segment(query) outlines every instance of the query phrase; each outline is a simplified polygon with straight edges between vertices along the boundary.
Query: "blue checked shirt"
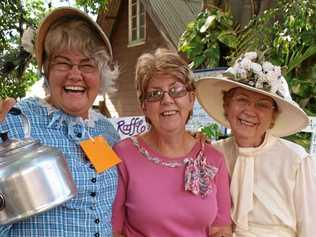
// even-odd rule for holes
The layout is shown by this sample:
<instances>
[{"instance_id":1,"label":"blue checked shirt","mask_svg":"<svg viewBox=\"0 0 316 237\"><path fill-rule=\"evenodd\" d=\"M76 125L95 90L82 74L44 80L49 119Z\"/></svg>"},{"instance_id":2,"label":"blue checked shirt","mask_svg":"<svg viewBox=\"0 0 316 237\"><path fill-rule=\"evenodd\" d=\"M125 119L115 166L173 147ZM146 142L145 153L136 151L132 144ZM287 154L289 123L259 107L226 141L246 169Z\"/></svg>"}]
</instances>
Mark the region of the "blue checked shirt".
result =
<instances>
[{"instance_id":1,"label":"blue checked shirt","mask_svg":"<svg viewBox=\"0 0 316 237\"><path fill-rule=\"evenodd\" d=\"M29 98L22 101L17 105L28 118L31 125L31 137L40 140L41 143L60 149L64 153L78 190L78 195L69 201L55 208L43 213L29 218L20 222L9 225L0 225L0 236L29 237L73 237L77 236L84 237L105 237L112 236L111 220L112 212L112 204L116 193L117 183L117 172L116 167L111 168L102 173L97 174L86 158L79 145L79 141L88 139L89 135L93 137L101 134L111 145L115 144L120 138L111 123L100 114L94 111L89 111L89 120L83 120L82 118L70 116L51 106L41 99L35 98ZM9 130L9 138L24 138L24 133L21 117L8 114L5 121L0 123L0 131Z\"/></svg>"}]
</instances>

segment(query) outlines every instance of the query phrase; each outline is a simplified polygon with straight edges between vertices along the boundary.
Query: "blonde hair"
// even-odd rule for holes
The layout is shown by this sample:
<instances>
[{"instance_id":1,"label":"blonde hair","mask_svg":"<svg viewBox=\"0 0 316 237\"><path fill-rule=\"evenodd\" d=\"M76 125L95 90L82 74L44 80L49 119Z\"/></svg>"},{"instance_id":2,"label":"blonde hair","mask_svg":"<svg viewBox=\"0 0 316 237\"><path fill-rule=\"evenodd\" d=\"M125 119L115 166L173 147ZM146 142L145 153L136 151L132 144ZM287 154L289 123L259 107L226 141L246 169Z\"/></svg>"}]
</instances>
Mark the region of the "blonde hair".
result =
<instances>
[{"instance_id":1,"label":"blonde hair","mask_svg":"<svg viewBox=\"0 0 316 237\"><path fill-rule=\"evenodd\" d=\"M99 90L99 94L103 94L106 92L110 93L115 91L114 86L114 81L118 76L119 72L117 64L110 66L111 60L103 41L97 33L92 24L90 24L81 17L67 16L61 18L50 27L45 39L44 48L44 57L43 68L45 77L44 88L49 90L49 85L47 78L49 67L49 62L54 55L56 53L60 50L65 49L77 50L87 57L93 58L96 62L100 71L101 77L101 85Z\"/></svg>"},{"instance_id":2,"label":"blonde hair","mask_svg":"<svg viewBox=\"0 0 316 237\"><path fill-rule=\"evenodd\" d=\"M186 85L187 89L191 91L194 90L193 79L193 74L187 64L177 53L167 49L158 48L154 53L145 53L139 57L136 66L136 70L135 81L138 98L141 104L145 98L145 94L149 84L149 82L155 75L160 74L166 74L174 76Z\"/></svg>"}]
</instances>

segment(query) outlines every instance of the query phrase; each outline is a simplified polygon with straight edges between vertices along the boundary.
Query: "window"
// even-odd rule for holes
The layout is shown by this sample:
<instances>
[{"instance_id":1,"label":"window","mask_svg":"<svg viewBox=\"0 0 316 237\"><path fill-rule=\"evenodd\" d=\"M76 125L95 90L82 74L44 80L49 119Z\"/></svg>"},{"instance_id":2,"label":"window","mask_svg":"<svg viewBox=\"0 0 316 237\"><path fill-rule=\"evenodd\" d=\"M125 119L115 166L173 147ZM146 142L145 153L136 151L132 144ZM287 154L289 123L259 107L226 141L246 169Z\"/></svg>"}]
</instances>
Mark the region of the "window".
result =
<instances>
[{"instance_id":1,"label":"window","mask_svg":"<svg viewBox=\"0 0 316 237\"><path fill-rule=\"evenodd\" d=\"M129 0L129 46L132 46L141 44L145 42L145 28L146 24L145 23L146 18L145 10L143 4L141 4L140 0Z\"/></svg>"}]
</instances>

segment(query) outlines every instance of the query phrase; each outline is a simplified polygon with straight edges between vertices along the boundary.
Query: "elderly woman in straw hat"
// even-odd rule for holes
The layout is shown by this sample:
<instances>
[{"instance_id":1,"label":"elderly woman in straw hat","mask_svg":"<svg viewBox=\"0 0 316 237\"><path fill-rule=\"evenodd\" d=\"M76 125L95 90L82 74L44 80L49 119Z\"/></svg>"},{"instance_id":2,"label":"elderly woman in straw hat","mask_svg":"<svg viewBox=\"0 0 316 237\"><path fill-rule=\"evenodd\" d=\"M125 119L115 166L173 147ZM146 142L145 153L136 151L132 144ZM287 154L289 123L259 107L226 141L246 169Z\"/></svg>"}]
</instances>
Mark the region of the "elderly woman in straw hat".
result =
<instances>
[{"instance_id":1,"label":"elderly woman in straw hat","mask_svg":"<svg viewBox=\"0 0 316 237\"><path fill-rule=\"evenodd\" d=\"M159 49L152 53L143 54L138 60L136 68L136 85L140 103L145 116L151 127L145 134L123 140L113 147L123 161L119 166L119 186L113 209L113 230L117 236L136 237L140 236L155 237L165 236L224 237L231 236L230 223L230 199L227 170L222 155L209 144L202 143L185 130L185 126L190 116L195 98L192 82L192 73L183 59L177 53L164 49Z\"/></svg>"},{"instance_id":2,"label":"elderly woman in straw hat","mask_svg":"<svg viewBox=\"0 0 316 237\"><path fill-rule=\"evenodd\" d=\"M78 190L77 196L56 208L14 224L0 226L0 236L31 237L53 236L58 237L65 236L69 237L76 236L112 236L111 219L112 214L111 210L117 187L117 170L111 163L108 169L103 171L91 164L80 147L81 142L97 136L103 137L111 145L117 142L119 137L112 125L100 114L91 109L97 94L102 94L109 89L118 72L117 66L111 67L112 55L111 46L108 39L101 29L89 16L77 9L65 7L52 10L42 22L38 29L35 43L36 49L36 57L39 69L44 74L47 93L46 99L30 98L19 101L16 105L28 117L31 127L31 136L44 144L58 148L65 156ZM22 138L24 134L19 116L6 114L15 102L10 98L0 103L1 120L0 125L0 131L9 130L9 138Z\"/></svg>"},{"instance_id":3,"label":"elderly woman in straw hat","mask_svg":"<svg viewBox=\"0 0 316 237\"><path fill-rule=\"evenodd\" d=\"M274 65L269 62L261 60L255 52L249 52L240 57L233 66L227 70L222 78L206 78L197 82L197 96L199 101L210 116L223 125L230 128L233 136L216 144L217 148L224 153L231 177L231 191L233 206L231 215L235 225L235 237L308 237L315 236L316 228L314 221L316 217L316 166L315 161L301 146L280 138L298 132L308 125L308 117L291 98L288 87L279 67Z\"/></svg>"}]
</instances>

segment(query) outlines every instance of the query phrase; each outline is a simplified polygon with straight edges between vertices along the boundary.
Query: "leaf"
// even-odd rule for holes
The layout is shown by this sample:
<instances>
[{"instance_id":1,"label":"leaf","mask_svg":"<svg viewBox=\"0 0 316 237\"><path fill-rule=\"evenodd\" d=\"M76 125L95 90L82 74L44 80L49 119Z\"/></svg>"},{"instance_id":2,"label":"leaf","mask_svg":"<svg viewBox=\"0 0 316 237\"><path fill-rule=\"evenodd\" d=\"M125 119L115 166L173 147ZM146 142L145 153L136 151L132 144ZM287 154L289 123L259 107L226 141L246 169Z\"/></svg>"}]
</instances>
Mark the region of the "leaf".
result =
<instances>
[{"instance_id":1,"label":"leaf","mask_svg":"<svg viewBox=\"0 0 316 237\"><path fill-rule=\"evenodd\" d=\"M205 60L205 56L203 55L199 55L201 56L196 56L193 61L194 62L193 67L193 69L196 69L203 64Z\"/></svg>"},{"instance_id":2,"label":"leaf","mask_svg":"<svg viewBox=\"0 0 316 237\"><path fill-rule=\"evenodd\" d=\"M305 98L309 97L312 91L313 86L312 85L310 81L305 81L297 79L292 79L290 83L292 92L293 93L301 97Z\"/></svg>"},{"instance_id":3,"label":"leaf","mask_svg":"<svg viewBox=\"0 0 316 237\"><path fill-rule=\"evenodd\" d=\"M219 66L220 56L220 49L218 44L215 44L210 47L204 52L207 66L210 67L215 67Z\"/></svg>"},{"instance_id":4,"label":"leaf","mask_svg":"<svg viewBox=\"0 0 316 237\"><path fill-rule=\"evenodd\" d=\"M233 31L224 31L219 34L217 38L219 42L220 42L225 45L231 48L234 48L234 50L237 46L237 40L236 33Z\"/></svg>"},{"instance_id":5,"label":"leaf","mask_svg":"<svg viewBox=\"0 0 316 237\"><path fill-rule=\"evenodd\" d=\"M220 129L220 127L215 123L211 123L213 124L209 124L201 128L201 132L210 139L213 140L218 140L220 136L223 136L223 134Z\"/></svg>"},{"instance_id":6,"label":"leaf","mask_svg":"<svg viewBox=\"0 0 316 237\"><path fill-rule=\"evenodd\" d=\"M308 47L308 49L303 52L303 49L298 50L292 54L291 58L289 59L288 66L287 74L290 72L299 65L303 63L302 62L316 54L316 47L315 45L311 45L313 46Z\"/></svg>"}]
</instances>

